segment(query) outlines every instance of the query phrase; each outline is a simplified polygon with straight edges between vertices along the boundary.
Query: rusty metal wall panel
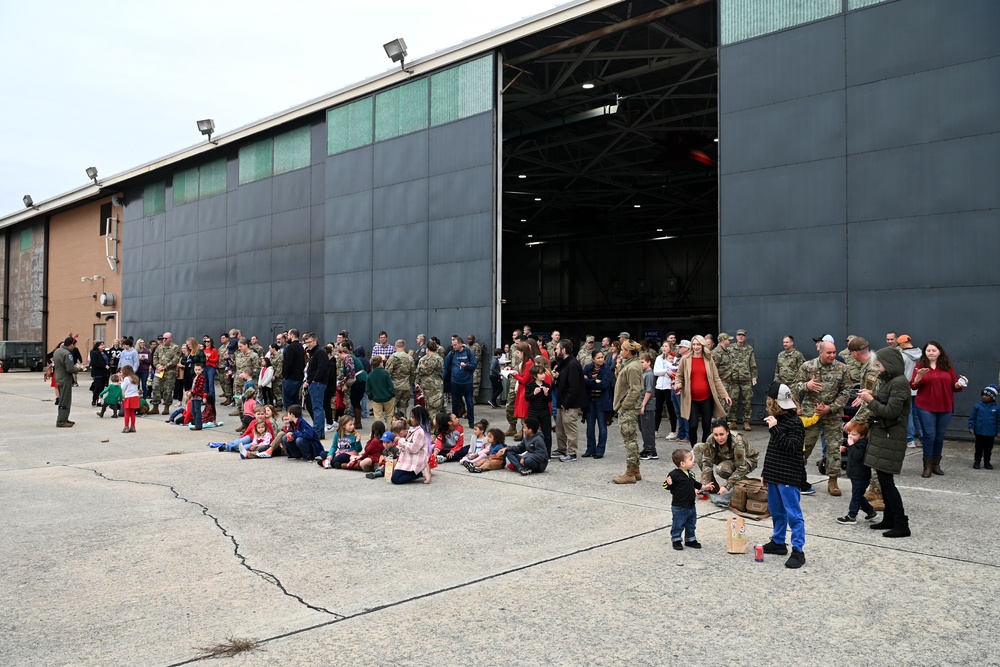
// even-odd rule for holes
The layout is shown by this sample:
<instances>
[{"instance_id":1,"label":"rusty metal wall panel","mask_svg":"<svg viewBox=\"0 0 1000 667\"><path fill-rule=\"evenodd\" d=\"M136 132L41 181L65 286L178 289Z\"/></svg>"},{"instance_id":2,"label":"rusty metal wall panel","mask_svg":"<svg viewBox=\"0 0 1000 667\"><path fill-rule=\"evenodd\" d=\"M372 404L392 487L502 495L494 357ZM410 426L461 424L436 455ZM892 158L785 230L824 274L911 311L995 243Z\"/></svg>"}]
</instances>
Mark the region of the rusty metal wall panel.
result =
<instances>
[{"instance_id":1,"label":"rusty metal wall panel","mask_svg":"<svg viewBox=\"0 0 1000 667\"><path fill-rule=\"evenodd\" d=\"M19 228L11 232L10 252L9 285L7 290L8 306L8 324L7 339L14 340L43 341L43 301L45 276L44 272L45 228L43 223L39 222L29 226Z\"/></svg>"}]
</instances>

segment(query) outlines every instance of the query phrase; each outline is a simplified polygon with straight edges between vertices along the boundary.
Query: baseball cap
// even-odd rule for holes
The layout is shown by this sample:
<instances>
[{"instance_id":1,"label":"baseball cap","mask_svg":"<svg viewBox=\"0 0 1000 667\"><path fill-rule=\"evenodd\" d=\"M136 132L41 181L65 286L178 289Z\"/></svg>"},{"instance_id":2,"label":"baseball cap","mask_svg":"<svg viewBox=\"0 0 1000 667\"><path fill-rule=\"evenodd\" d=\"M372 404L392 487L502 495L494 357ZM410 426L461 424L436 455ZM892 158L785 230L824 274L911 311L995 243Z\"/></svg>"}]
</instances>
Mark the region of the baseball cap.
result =
<instances>
[{"instance_id":1,"label":"baseball cap","mask_svg":"<svg viewBox=\"0 0 1000 667\"><path fill-rule=\"evenodd\" d=\"M630 339L630 335L629 332L623 332L620 332L618 336L619 338Z\"/></svg>"},{"instance_id":2,"label":"baseball cap","mask_svg":"<svg viewBox=\"0 0 1000 667\"><path fill-rule=\"evenodd\" d=\"M912 341L912 339L908 334L904 334L897 337L897 343L907 343Z\"/></svg>"},{"instance_id":3,"label":"baseball cap","mask_svg":"<svg viewBox=\"0 0 1000 667\"><path fill-rule=\"evenodd\" d=\"M685 347L690 348L691 346L691 341L687 339L682 339L678 344L679 347Z\"/></svg>"},{"instance_id":4,"label":"baseball cap","mask_svg":"<svg viewBox=\"0 0 1000 667\"><path fill-rule=\"evenodd\" d=\"M848 350L851 352L866 350L869 346L869 342L864 338L860 336L852 336L848 344Z\"/></svg>"},{"instance_id":5,"label":"baseball cap","mask_svg":"<svg viewBox=\"0 0 1000 667\"><path fill-rule=\"evenodd\" d=\"M731 336L727 333L723 332L719 334L718 339L720 341L727 340L731 340Z\"/></svg>"},{"instance_id":6,"label":"baseball cap","mask_svg":"<svg viewBox=\"0 0 1000 667\"><path fill-rule=\"evenodd\" d=\"M774 382L768 388L767 395L778 403L779 407L786 409L796 409L796 405L792 398L791 391L787 385Z\"/></svg>"},{"instance_id":7,"label":"baseball cap","mask_svg":"<svg viewBox=\"0 0 1000 667\"><path fill-rule=\"evenodd\" d=\"M818 338L813 338L813 342L826 342L835 343L835 340L832 335L828 334Z\"/></svg>"},{"instance_id":8,"label":"baseball cap","mask_svg":"<svg viewBox=\"0 0 1000 667\"><path fill-rule=\"evenodd\" d=\"M747 333L748 332L744 329L739 329L736 331L736 335L746 335Z\"/></svg>"}]
</instances>

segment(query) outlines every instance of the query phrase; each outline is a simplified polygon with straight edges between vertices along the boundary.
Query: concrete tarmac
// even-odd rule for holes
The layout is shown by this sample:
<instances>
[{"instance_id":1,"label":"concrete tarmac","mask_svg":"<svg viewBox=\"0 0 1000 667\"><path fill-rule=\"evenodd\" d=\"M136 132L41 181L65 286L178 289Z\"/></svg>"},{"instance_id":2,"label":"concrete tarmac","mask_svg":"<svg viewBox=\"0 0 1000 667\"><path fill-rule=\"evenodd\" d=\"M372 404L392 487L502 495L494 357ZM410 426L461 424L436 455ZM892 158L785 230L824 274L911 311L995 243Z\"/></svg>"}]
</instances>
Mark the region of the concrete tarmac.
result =
<instances>
[{"instance_id":1,"label":"concrete tarmac","mask_svg":"<svg viewBox=\"0 0 1000 667\"><path fill-rule=\"evenodd\" d=\"M920 449L909 451L899 483L914 536L890 541L863 524L842 527L834 519L847 513L850 481L842 478L840 499L827 495L823 478L812 475L818 494L802 499L807 528L806 565L798 571L783 568L784 557L726 554L724 524L730 513L699 501L698 537L704 549L670 549L670 494L661 488L675 444L658 438L659 460L642 463L643 481L631 487L608 483L625 469L618 423L611 426L607 457L550 464L547 473L523 477L504 470L475 475L452 463L438 467L431 483L401 486L283 458L251 461L206 447L209 441L233 439L233 427L194 432L151 416L139 419L136 434L121 434L122 420L95 416L84 377L74 396L73 429L56 429L52 390L38 373L0 373L0 491L4 527L0 541L0 665L179 665L194 662L206 647L240 636L261 641L260 650L202 664L261 665L592 665L694 663L727 664L1000 664L993 647L1000 553L990 550L990 523L1000 507L1000 471L972 470L972 443L947 442L942 466L947 475L920 478ZM770 539L770 521L747 521L750 545ZM479 405L475 414L505 428L503 412ZM766 455L766 428L755 426L749 440Z\"/></svg>"}]
</instances>

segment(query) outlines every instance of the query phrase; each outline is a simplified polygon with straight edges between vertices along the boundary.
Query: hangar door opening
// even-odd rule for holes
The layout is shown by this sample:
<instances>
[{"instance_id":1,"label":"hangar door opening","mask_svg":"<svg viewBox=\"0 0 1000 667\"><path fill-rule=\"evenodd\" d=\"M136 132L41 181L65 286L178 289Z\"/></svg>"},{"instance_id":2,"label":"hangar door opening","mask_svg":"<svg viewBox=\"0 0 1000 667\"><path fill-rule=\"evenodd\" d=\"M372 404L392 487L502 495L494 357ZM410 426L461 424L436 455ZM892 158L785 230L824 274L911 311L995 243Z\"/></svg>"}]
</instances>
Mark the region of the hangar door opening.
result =
<instances>
[{"instance_id":1,"label":"hangar door opening","mask_svg":"<svg viewBox=\"0 0 1000 667\"><path fill-rule=\"evenodd\" d=\"M528 322L540 333L555 329L576 340L585 334L614 336L625 329L635 337L675 329L682 337L716 330L718 307L718 128L717 3L713 0L639 0L618 4L507 45L503 51L501 184L502 240L501 338L506 341L512 329Z\"/></svg>"}]
</instances>

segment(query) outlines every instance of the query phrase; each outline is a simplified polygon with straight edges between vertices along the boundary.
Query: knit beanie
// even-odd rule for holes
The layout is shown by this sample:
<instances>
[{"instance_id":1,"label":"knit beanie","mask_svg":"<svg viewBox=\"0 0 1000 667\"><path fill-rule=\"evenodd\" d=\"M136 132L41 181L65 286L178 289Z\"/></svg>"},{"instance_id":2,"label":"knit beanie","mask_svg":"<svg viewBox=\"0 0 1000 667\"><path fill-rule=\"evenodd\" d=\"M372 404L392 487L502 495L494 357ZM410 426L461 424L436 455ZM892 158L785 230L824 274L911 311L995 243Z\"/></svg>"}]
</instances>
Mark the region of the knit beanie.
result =
<instances>
[{"instance_id":1,"label":"knit beanie","mask_svg":"<svg viewBox=\"0 0 1000 667\"><path fill-rule=\"evenodd\" d=\"M982 394L985 395L989 395L995 402L1000 394L1000 388L996 383L988 385L983 391Z\"/></svg>"}]
</instances>

